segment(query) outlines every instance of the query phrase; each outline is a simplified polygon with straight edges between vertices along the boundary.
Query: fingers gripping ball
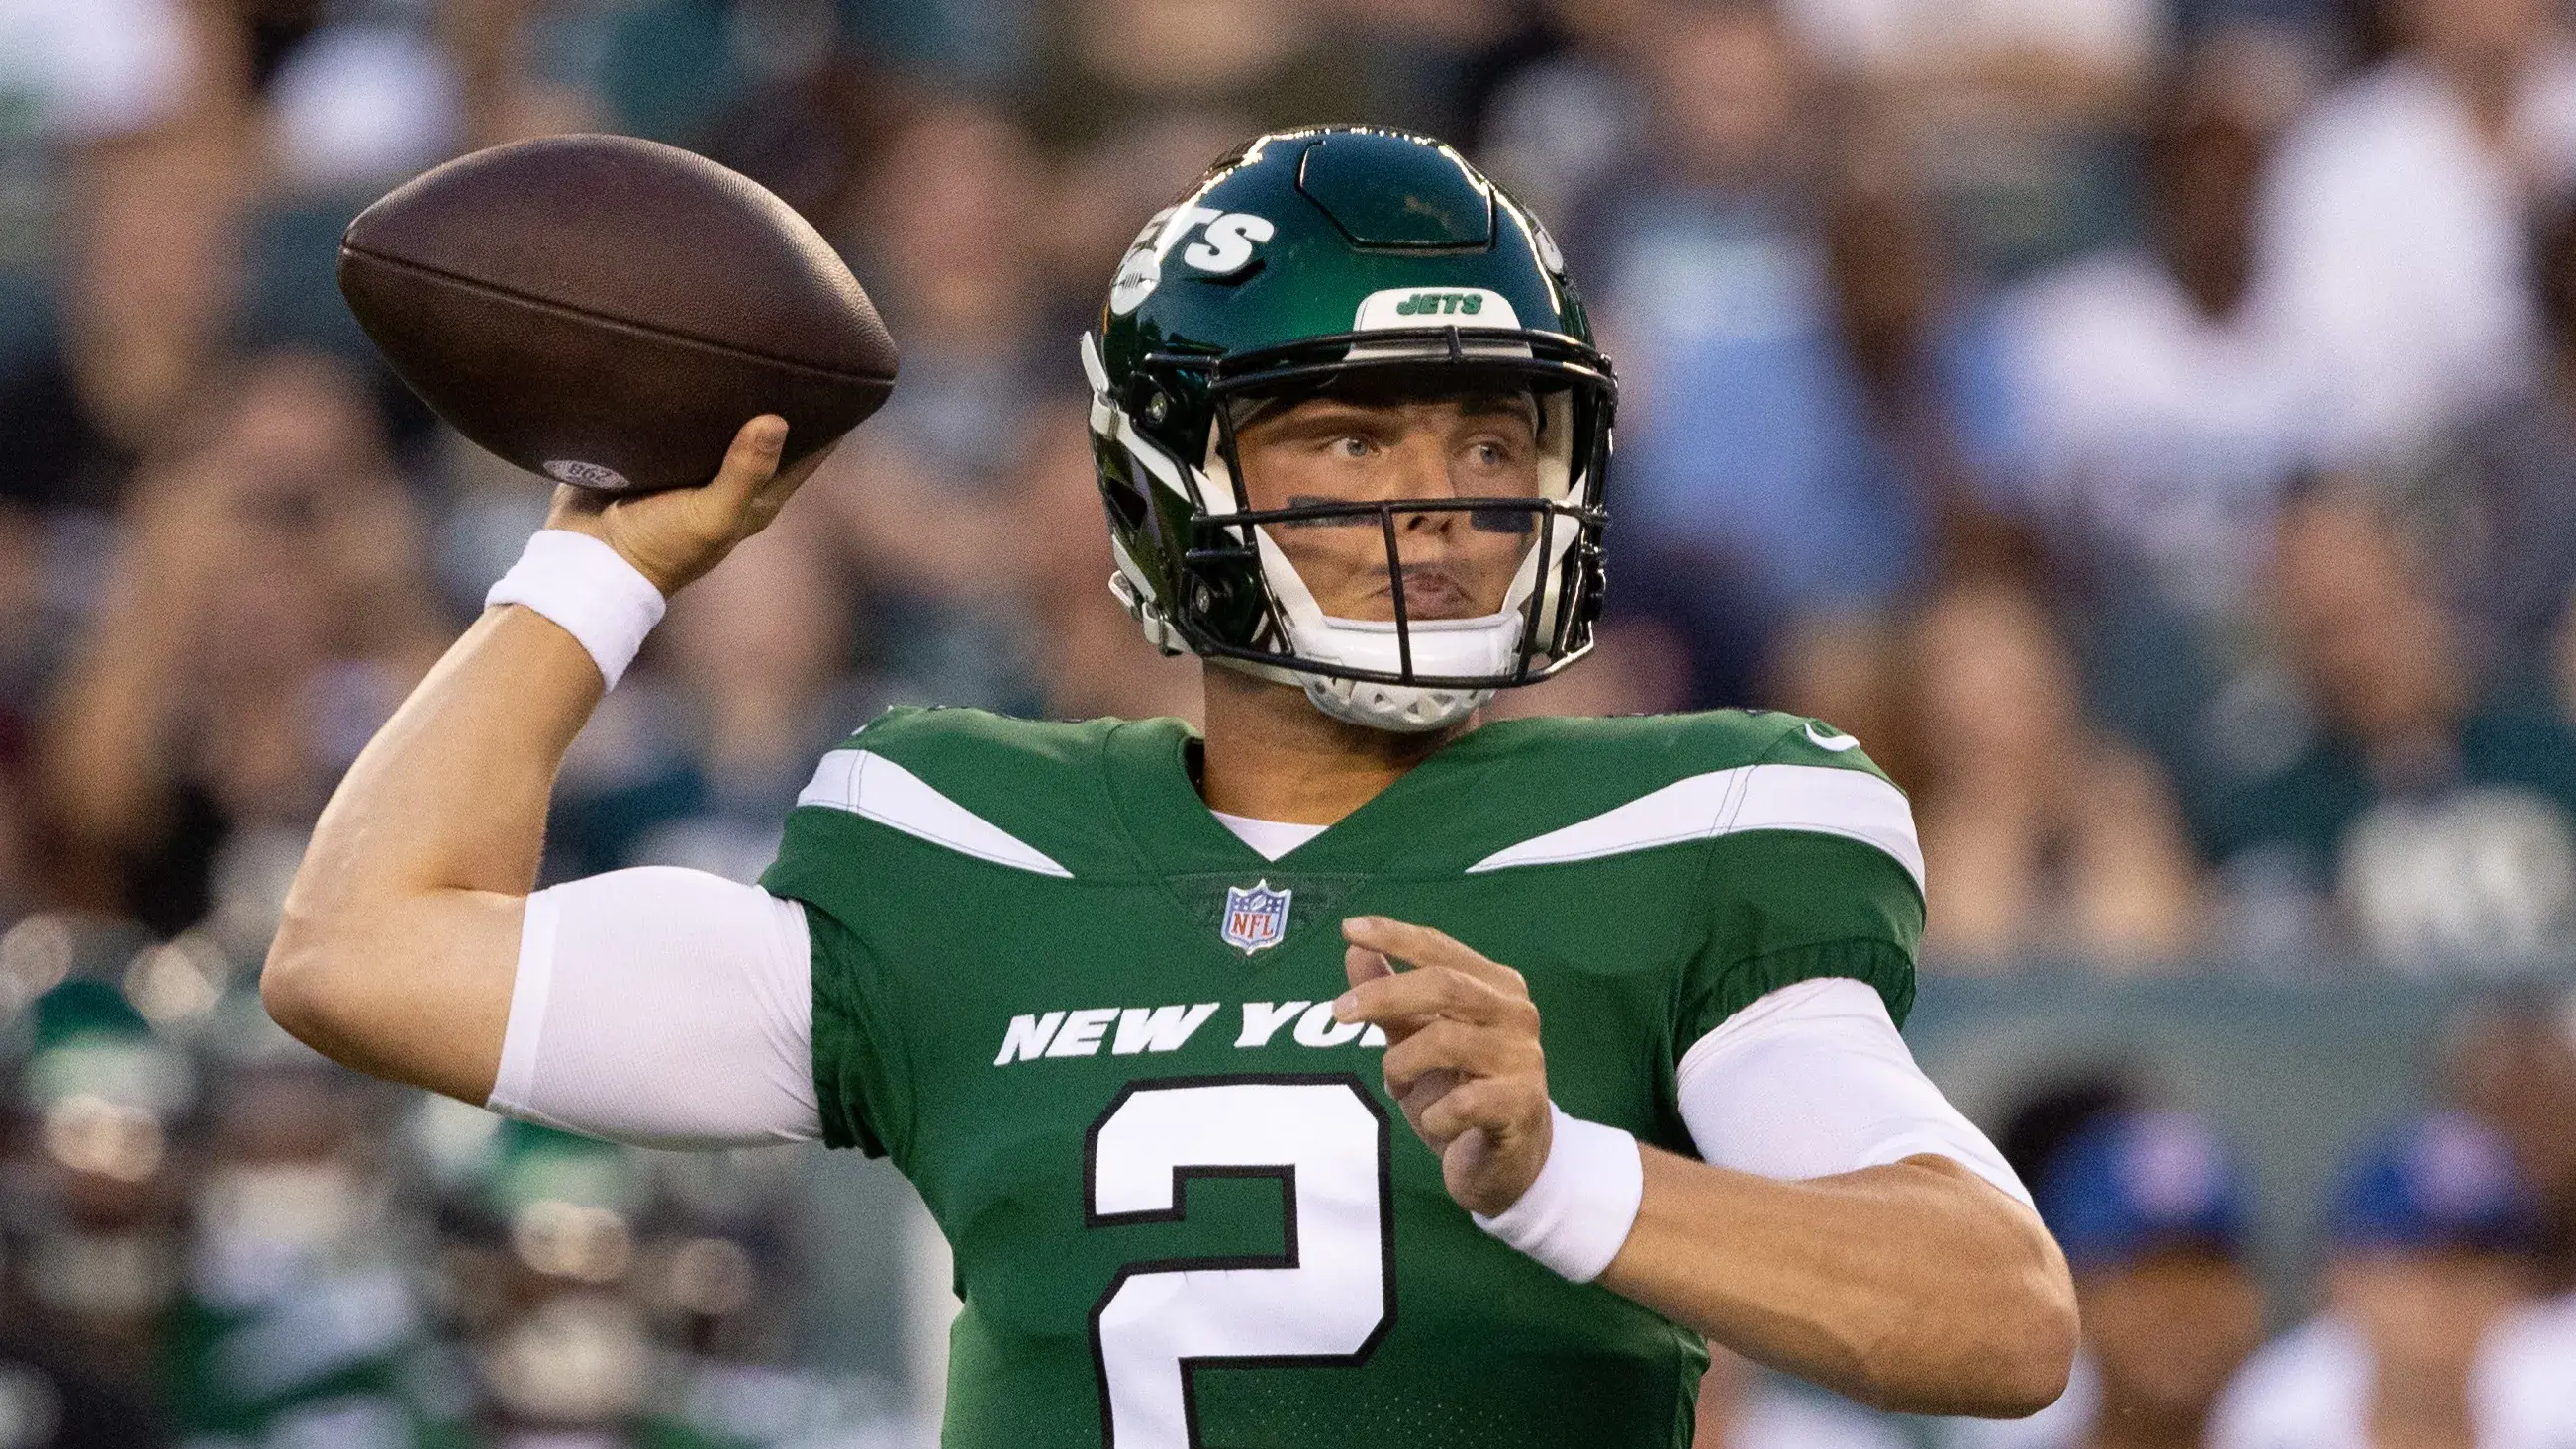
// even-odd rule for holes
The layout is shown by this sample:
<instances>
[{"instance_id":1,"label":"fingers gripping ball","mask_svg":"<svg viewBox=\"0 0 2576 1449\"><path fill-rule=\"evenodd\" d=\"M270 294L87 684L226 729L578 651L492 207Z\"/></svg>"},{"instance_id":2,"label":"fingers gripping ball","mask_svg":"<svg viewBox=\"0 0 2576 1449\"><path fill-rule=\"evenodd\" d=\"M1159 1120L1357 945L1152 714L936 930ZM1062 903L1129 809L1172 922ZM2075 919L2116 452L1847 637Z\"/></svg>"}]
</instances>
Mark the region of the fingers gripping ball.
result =
<instances>
[{"instance_id":1,"label":"fingers gripping ball","mask_svg":"<svg viewBox=\"0 0 2576 1449\"><path fill-rule=\"evenodd\" d=\"M608 544L665 595L675 593L720 563L741 541L769 525L796 490L828 456L828 451L807 453L801 462L781 467L793 436L776 415L765 415L741 426L715 478L702 487L640 495L614 495L569 485L558 488L547 528L588 534Z\"/></svg>"}]
</instances>

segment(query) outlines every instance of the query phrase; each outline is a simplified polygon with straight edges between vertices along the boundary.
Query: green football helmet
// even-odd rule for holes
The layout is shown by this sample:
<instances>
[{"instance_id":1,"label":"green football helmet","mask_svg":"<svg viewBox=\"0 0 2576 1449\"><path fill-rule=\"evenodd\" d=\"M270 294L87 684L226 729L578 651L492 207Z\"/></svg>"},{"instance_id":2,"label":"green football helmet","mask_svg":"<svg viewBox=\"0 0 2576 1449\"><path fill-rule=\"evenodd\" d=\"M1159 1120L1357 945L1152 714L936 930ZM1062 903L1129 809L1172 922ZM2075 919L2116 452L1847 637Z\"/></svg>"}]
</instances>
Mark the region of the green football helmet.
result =
<instances>
[{"instance_id":1,"label":"green football helmet","mask_svg":"<svg viewBox=\"0 0 2576 1449\"><path fill-rule=\"evenodd\" d=\"M1545 679L1589 651L1604 586L1601 489L1610 449L1616 385L1553 241L1539 222L1446 144L1378 127L1327 127L1262 135L1217 164L1178 203L1155 214L1125 256L1095 330L1082 339L1094 449L1117 565L1112 586L1155 646L1301 686L1321 711L1354 724L1399 731L1432 730L1461 719L1499 689ZM1237 489L1236 423L1258 401L1319 391L1366 374L1528 389L1538 402L1539 496L1324 503L1253 512ZM1471 510L1478 526L1525 533L1532 540L1497 614L1465 619L1410 619L1398 554L1399 518L1446 510ZM1392 621L1327 616L1272 536L1273 527L1317 522L1374 523L1386 543Z\"/></svg>"}]
</instances>

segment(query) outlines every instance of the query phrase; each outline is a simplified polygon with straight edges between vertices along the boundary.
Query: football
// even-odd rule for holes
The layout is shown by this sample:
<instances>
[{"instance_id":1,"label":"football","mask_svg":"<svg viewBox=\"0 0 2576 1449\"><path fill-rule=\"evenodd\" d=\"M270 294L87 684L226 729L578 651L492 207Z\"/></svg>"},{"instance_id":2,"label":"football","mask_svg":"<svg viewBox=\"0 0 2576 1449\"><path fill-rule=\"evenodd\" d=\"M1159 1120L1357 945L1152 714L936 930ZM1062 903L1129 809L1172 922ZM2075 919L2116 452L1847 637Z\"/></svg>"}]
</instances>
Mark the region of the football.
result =
<instances>
[{"instance_id":1,"label":"football","mask_svg":"<svg viewBox=\"0 0 2576 1449\"><path fill-rule=\"evenodd\" d=\"M897 371L896 349L873 304L822 235L780 199L747 178L685 150L628 137L576 134L500 146L457 159L421 175L370 205L345 230L338 257L338 285L360 324L400 377L461 434L510 462L562 482L618 493L698 485L713 477L737 429L755 415L776 412L789 421L788 462L807 456L845 433L883 404Z\"/></svg>"}]
</instances>

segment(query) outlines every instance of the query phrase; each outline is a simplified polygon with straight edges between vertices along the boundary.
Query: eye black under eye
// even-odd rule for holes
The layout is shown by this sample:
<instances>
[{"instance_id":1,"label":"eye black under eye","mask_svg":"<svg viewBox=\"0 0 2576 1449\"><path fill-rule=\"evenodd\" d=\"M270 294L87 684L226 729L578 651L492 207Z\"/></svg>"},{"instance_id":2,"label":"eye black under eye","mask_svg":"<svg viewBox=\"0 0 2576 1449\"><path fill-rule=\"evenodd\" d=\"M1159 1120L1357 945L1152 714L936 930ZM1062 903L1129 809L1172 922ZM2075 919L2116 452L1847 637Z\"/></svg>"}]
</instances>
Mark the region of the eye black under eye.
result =
<instances>
[{"instance_id":1,"label":"eye black under eye","mask_svg":"<svg viewBox=\"0 0 2576 1449\"><path fill-rule=\"evenodd\" d=\"M1280 528L1320 528L1364 526L1377 527L1379 522L1373 512L1355 512L1306 519L1284 520L1272 526ZM1293 495L1287 501L1287 508L1299 508L1345 504L1351 500L1315 495Z\"/></svg>"}]
</instances>

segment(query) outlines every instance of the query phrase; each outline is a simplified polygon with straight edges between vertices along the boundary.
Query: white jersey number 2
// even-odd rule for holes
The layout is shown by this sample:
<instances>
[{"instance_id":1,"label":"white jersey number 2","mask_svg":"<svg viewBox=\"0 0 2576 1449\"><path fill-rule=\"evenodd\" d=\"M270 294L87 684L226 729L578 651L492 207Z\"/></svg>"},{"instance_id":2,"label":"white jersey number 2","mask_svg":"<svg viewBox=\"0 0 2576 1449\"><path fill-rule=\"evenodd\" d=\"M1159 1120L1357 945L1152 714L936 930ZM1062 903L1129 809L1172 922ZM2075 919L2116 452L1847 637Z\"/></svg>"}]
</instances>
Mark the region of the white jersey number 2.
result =
<instances>
[{"instance_id":1,"label":"white jersey number 2","mask_svg":"<svg viewBox=\"0 0 2576 1449\"><path fill-rule=\"evenodd\" d=\"M1085 1221L1094 1227L1183 1218L1183 1180L1192 1176L1277 1178L1289 1205L1282 1253L1133 1263L1122 1269L1092 1313L1091 1333L1108 1449L1186 1449L1199 1441L1190 1420L1188 1378L1197 1364L1353 1366L1364 1362L1395 1320L1388 1117L1355 1077L1337 1075L1171 1079L1131 1084L1089 1131L1087 1145Z\"/></svg>"}]
</instances>

